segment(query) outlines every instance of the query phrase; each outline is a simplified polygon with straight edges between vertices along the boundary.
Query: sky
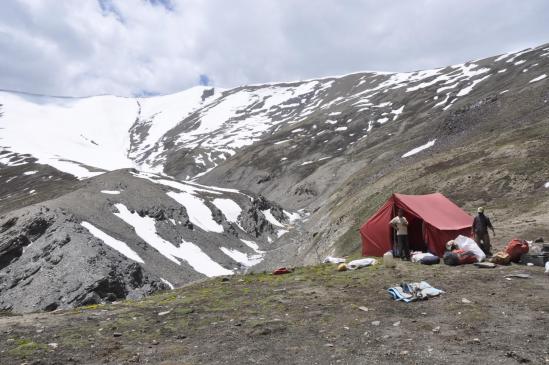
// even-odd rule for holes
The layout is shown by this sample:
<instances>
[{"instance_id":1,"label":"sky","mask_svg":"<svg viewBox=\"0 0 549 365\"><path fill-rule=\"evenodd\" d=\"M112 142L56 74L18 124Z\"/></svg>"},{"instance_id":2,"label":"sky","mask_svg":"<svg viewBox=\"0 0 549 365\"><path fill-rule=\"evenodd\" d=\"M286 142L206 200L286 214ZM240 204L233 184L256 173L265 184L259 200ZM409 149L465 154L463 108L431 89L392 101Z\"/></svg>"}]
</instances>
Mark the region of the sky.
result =
<instances>
[{"instance_id":1,"label":"sky","mask_svg":"<svg viewBox=\"0 0 549 365\"><path fill-rule=\"evenodd\" d=\"M21 91L50 95L79 96L110 94L125 96L168 94L199 85L229 88L245 84L306 79L370 70L381 71L409 71L439 67L549 43L549 1L542 0L214 0L5 0L0 6L0 89Z\"/></svg>"}]
</instances>

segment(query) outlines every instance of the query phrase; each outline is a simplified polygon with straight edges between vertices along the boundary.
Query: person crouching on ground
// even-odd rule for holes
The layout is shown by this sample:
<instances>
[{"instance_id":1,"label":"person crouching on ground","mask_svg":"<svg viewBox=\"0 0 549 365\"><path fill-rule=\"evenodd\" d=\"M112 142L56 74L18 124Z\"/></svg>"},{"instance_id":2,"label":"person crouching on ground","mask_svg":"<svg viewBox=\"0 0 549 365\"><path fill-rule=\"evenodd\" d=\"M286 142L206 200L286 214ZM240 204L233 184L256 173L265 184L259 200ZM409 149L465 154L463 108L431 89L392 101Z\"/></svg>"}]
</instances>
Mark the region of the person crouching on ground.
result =
<instances>
[{"instance_id":1,"label":"person crouching on ground","mask_svg":"<svg viewBox=\"0 0 549 365\"><path fill-rule=\"evenodd\" d=\"M410 260L410 252L408 238L408 233L407 226L408 228L408 223L407 219L403 215L403 210L398 208L398 216L393 218L390 222L390 225L395 229L397 233L397 237L398 251L402 260Z\"/></svg>"},{"instance_id":2,"label":"person crouching on ground","mask_svg":"<svg viewBox=\"0 0 549 365\"><path fill-rule=\"evenodd\" d=\"M479 207L477 211L478 215L474 219L472 227L472 232L474 235L474 239L475 241L487 256L492 256L490 238L488 230L489 227L492 231L495 238L495 231L491 223L489 218L484 215L484 207Z\"/></svg>"}]
</instances>

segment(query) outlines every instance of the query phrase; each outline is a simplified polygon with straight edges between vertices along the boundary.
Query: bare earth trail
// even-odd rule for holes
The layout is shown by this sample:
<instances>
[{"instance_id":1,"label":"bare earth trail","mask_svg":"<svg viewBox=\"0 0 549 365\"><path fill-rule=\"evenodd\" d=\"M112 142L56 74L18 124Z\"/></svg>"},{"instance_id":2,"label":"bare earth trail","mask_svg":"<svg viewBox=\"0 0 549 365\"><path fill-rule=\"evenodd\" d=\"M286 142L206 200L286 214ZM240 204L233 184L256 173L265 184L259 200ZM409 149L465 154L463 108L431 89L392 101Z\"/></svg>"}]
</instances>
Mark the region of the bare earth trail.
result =
<instances>
[{"instance_id":1,"label":"bare earth trail","mask_svg":"<svg viewBox=\"0 0 549 365\"><path fill-rule=\"evenodd\" d=\"M377 266L350 272L336 272L333 265L305 267L283 276L263 274L217 278L153 296L141 301L128 301L110 305L85 307L72 310L0 318L0 364L311 364L366 364L370 363L435 364L484 364L549 363L548 331L549 317L549 278L540 267L500 266L494 269L479 269L471 265L453 268L444 265L426 266L410 263L400 263L395 270ZM398 283L424 280L447 292L438 298L408 304L392 301L385 289ZM505 279L506 275L519 272L531 274L529 279Z\"/></svg>"}]
</instances>

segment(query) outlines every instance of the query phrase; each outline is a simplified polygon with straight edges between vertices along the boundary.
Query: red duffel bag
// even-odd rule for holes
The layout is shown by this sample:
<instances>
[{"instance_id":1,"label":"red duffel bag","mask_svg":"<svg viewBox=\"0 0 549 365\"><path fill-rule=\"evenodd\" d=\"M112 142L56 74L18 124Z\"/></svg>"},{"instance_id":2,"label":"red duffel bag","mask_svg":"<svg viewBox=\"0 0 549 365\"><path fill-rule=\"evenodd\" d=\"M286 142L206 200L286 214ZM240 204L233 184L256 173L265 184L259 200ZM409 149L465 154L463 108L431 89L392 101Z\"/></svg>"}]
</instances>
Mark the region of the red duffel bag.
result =
<instances>
[{"instance_id":1,"label":"red duffel bag","mask_svg":"<svg viewBox=\"0 0 549 365\"><path fill-rule=\"evenodd\" d=\"M527 253L529 251L529 247L527 242L525 240L513 239L506 245L505 252L510 256L510 260L513 262L518 262L523 254Z\"/></svg>"}]
</instances>

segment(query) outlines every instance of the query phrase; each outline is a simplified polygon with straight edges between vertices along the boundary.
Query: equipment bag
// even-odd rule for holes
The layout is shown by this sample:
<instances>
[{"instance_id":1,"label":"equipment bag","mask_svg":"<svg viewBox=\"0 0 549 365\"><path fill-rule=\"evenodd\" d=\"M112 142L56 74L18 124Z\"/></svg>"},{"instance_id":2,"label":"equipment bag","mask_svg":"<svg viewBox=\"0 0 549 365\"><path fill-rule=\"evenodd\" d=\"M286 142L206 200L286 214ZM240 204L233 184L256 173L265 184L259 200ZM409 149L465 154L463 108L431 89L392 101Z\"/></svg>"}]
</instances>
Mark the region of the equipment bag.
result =
<instances>
[{"instance_id":1,"label":"equipment bag","mask_svg":"<svg viewBox=\"0 0 549 365\"><path fill-rule=\"evenodd\" d=\"M529 248L528 244L525 240L513 239L506 245L505 251L510 257L510 261L514 262L518 262L523 254L528 252Z\"/></svg>"}]
</instances>

